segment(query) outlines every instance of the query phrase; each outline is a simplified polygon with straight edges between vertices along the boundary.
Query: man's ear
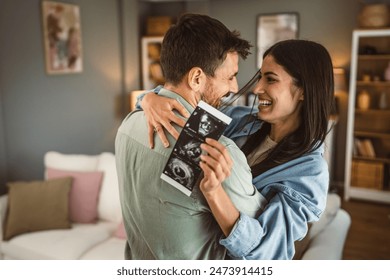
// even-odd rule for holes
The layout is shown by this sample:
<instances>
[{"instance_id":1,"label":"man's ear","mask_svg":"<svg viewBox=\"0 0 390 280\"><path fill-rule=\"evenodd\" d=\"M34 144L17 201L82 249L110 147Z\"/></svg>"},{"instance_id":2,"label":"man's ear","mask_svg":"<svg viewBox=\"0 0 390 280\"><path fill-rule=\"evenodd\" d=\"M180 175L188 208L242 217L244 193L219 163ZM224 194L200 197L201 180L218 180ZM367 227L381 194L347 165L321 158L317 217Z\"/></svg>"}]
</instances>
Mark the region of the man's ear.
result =
<instances>
[{"instance_id":1,"label":"man's ear","mask_svg":"<svg viewBox=\"0 0 390 280\"><path fill-rule=\"evenodd\" d=\"M189 72L187 78L188 76L188 84L191 89L195 92L199 92L202 88L204 84L205 78L205 74L201 68L197 67L193 67Z\"/></svg>"}]
</instances>

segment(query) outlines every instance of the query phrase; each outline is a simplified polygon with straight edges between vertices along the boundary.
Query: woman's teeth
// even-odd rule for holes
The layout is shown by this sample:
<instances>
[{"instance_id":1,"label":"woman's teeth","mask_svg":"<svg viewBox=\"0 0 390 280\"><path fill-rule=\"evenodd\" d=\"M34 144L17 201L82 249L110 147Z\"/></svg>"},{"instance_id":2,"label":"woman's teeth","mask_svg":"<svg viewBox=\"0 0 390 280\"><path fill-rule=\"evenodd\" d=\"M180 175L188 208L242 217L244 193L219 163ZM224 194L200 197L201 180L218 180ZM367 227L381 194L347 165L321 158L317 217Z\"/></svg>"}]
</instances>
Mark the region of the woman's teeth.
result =
<instances>
[{"instance_id":1,"label":"woman's teeth","mask_svg":"<svg viewBox=\"0 0 390 280\"><path fill-rule=\"evenodd\" d=\"M268 106L272 104L272 102L268 100L259 100L259 105L262 106Z\"/></svg>"}]
</instances>

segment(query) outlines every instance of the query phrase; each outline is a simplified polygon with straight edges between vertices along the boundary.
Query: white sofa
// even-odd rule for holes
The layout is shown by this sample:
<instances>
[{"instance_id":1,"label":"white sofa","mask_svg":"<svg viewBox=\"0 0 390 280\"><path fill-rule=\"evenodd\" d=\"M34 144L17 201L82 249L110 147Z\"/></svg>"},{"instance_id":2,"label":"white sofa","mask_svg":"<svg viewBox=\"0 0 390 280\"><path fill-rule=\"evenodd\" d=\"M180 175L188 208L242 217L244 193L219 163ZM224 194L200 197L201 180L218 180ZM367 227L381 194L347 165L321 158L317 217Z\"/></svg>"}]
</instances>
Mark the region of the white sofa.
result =
<instances>
[{"instance_id":1,"label":"white sofa","mask_svg":"<svg viewBox=\"0 0 390 280\"><path fill-rule=\"evenodd\" d=\"M60 260L62 259L69 260L79 259L124 260L124 249L126 240L115 236L115 234L120 225L122 218L119 200L119 193L115 162L115 156L111 153L103 153L99 155L67 155L56 152L47 152L44 158L45 167L57 168L64 170L87 171L103 171L104 174L100 190L97 209L98 219L97 223L87 224L72 224L72 229L61 229L55 230L39 231L18 235L7 241L3 241L2 234L3 230L0 228L0 258L7 259L39 259L49 260L53 259ZM7 203L7 195L0 196L0 216L2 220L1 226L5 218Z\"/></svg>"},{"instance_id":2,"label":"white sofa","mask_svg":"<svg viewBox=\"0 0 390 280\"><path fill-rule=\"evenodd\" d=\"M55 152L48 152L44 157L45 166L66 170L89 171L104 171L104 175L98 203L98 221L93 224L73 224L71 229L50 230L27 233L16 236L5 242L1 235L3 231L1 227L5 217L7 205L7 195L0 196L0 217L2 222L0 226L0 258L7 259L42 259L46 260L53 259L64 259L68 260L79 259L123 260L125 239L117 237L116 232L120 229L121 217L115 159L113 153L103 153L95 156L83 155L68 155ZM350 224L350 217L340 206L340 197L336 194L329 194L326 210L319 221L311 226L308 237L307 248L302 255L301 259L341 259L345 240Z\"/></svg>"}]
</instances>

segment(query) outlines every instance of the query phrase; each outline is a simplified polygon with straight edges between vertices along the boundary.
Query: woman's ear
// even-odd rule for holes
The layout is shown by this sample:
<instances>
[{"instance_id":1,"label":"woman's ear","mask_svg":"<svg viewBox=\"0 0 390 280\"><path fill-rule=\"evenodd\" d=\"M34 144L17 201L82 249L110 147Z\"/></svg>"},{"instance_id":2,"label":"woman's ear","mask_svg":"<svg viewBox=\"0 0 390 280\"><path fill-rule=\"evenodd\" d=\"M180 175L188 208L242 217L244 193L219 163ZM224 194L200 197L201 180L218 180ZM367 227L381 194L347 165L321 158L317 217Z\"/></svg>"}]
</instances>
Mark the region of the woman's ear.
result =
<instances>
[{"instance_id":1,"label":"woman's ear","mask_svg":"<svg viewBox=\"0 0 390 280\"><path fill-rule=\"evenodd\" d=\"M196 92L200 91L203 86L205 78L205 75L202 69L198 67L193 67L189 72L187 78L188 76L188 84L193 91Z\"/></svg>"},{"instance_id":2,"label":"woman's ear","mask_svg":"<svg viewBox=\"0 0 390 280\"><path fill-rule=\"evenodd\" d=\"M304 100L304 92L302 88L298 88L298 90L299 100L302 101Z\"/></svg>"}]
</instances>

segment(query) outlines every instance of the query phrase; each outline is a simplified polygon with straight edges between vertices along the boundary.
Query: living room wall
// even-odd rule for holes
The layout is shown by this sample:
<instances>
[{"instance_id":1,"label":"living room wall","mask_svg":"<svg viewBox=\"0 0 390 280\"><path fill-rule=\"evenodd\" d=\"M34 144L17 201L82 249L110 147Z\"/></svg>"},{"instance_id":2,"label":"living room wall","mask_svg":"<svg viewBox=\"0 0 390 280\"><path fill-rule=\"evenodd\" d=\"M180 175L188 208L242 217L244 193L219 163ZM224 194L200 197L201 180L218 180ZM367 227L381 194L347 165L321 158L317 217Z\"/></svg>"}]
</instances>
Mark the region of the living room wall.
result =
<instances>
[{"instance_id":1,"label":"living room wall","mask_svg":"<svg viewBox=\"0 0 390 280\"><path fill-rule=\"evenodd\" d=\"M77 0L64 2L79 5L81 16L81 29L83 53L83 72L78 74L52 75L46 74L45 67L41 11L41 0L2 0L0 4L0 56L1 60L0 69L1 93L0 126L1 139L0 144L0 193L5 191L5 181L43 179L43 157L45 152L52 150L68 153L96 154L105 151L114 152L113 142L117 128L123 116L121 103L124 91L123 70L121 44L120 1L104 0Z\"/></svg>"},{"instance_id":2,"label":"living room wall","mask_svg":"<svg viewBox=\"0 0 390 280\"><path fill-rule=\"evenodd\" d=\"M84 61L84 71L79 74L57 75L47 75L45 71L41 11L41 0L1 0L0 5L0 181L0 193L5 191L5 181L41 179L43 172L43 154L50 149L66 153L78 153L93 154L114 150L113 144L116 130L122 118L126 93L131 90L140 88L138 16L140 10L138 0L67 0L62 2L80 5L82 38ZM360 6L360 1L354 0L280 0L276 2L272 0L206 0L202 1L189 1L186 6L187 10L196 12L203 11L225 23L229 28L239 30L243 37L256 44L256 18L260 13L299 12L300 24L299 38L314 40L324 44L329 50L334 60L335 66L349 68L352 30L358 26L356 20ZM336 181L343 181L345 140L343 136L343 120L339 121L335 173ZM238 78L241 85L256 72L255 53L250 58L240 63L240 72Z\"/></svg>"}]
</instances>

